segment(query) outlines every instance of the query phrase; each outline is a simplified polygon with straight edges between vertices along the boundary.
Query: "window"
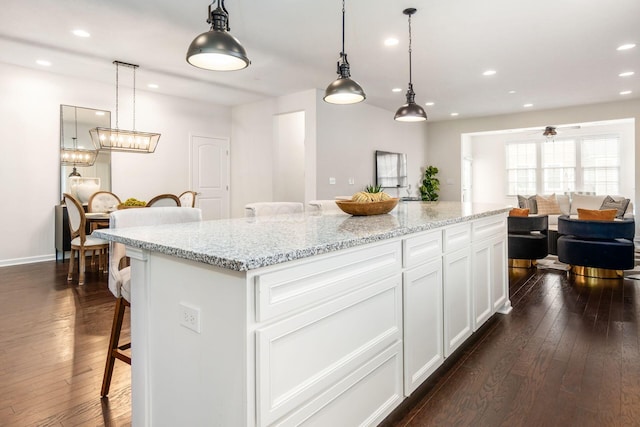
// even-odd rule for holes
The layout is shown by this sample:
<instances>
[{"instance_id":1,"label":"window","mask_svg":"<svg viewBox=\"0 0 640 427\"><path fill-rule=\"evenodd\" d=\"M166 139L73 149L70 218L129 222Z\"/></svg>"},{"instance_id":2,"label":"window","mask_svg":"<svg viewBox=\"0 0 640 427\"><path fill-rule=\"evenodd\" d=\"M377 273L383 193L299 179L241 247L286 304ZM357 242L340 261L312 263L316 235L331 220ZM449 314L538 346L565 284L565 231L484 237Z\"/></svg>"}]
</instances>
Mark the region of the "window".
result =
<instances>
[{"instance_id":1,"label":"window","mask_svg":"<svg viewBox=\"0 0 640 427\"><path fill-rule=\"evenodd\" d=\"M552 142L546 142L541 144L541 156L542 160L541 164L543 176L542 180L543 194L561 193L575 191L576 145L574 140L559 140Z\"/></svg>"},{"instance_id":2,"label":"window","mask_svg":"<svg viewBox=\"0 0 640 427\"><path fill-rule=\"evenodd\" d=\"M619 191L619 140L616 136L609 138L585 138L582 142L581 157L581 161L583 169L583 186L586 191L593 191L597 194L617 194Z\"/></svg>"},{"instance_id":3,"label":"window","mask_svg":"<svg viewBox=\"0 0 640 427\"><path fill-rule=\"evenodd\" d=\"M507 181L507 193L512 195L521 194L536 194L536 167L537 163L536 156L536 143L531 143L515 143L506 145Z\"/></svg>"},{"instance_id":4,"label":"window","mask_svg":"<svg viewBox=\"0 0 640 427\"><path fill-rule=\"evenodd\" d=\"M597 194L618 194L620 177L620 142L618 136L587 136L573 139L557 139L553 141L519 142L508 142L505 146L507 177L507 195L549 194L554 193L561 194L576 191L585 191Z\"/></svg>"}]
</instances>

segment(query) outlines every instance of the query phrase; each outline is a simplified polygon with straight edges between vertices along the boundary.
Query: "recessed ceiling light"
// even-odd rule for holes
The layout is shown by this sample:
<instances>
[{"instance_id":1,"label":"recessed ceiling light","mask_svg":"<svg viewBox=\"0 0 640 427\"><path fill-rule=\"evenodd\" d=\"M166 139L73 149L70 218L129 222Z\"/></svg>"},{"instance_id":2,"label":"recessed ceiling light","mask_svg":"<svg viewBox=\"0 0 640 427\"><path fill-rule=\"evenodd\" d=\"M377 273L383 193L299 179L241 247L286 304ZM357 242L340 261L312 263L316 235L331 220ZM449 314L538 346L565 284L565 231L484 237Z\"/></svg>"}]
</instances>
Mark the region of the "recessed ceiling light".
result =
<instances>
[{"instance_id":1,"label":"recessed ceiling light","mask_svg":"<svg viewBox=\"0 0 640 427\"><path fill-rule=\"evenodd\" d=\"M515 90L512 90L508 91L508 94L514 94L517 92Z\"/></svg>"},{"instance_id":2,"label":"recessed ceiling light","mask_svg":"<svg viewBox=\"0 0 640 427\"><path fill-rule=\"evenodd\" d=\"M400 88L394 88L393 87L392 92L400 92L403 90Z\"/></svg>"},{"instance_id":3,"label":"recessed ceiling light","mask_svg":"<svg viewBox=\"0 0 640 427\"><path fill-rule=\"evenodd\" d=\"M98 116L104 116L105 114L105 112L103 111L97 111L94 113Z\"/></svg>"},{"instance_id":4,"label":"recessed ceiling light","mask_svg":"<svg viewBox=\"0 0 640 427\"><path fill-rule=\"evenodd\" d=\"M633 71L626 71L628 72L623 72L619 74L619 77L627 77L635 75Z\"/></svg>"},{"instance_id":5,"label":"recessed ceiling light","mask_svg":"<svg viewBox=\"0 0 640 427\"><path fill-rule=\"evenodd\" d=\"M36 60L36 64L47 67L52 65L52 63L50 61L46 60L38 59L40 60Z\"/></svg>"},{"instance_id":6,"label":"recessed ceiling light","mask_svg":"<svg viewBox=\"0 0 640 427\"><path fill-rule=\"evenodd\" d=\"M155 89L159 88L159 85L158 85L154 83L149 83L147 86L150 88Z\"/></svg>"},{"instance_id":7,"label":"recessed ceiling light","mask_svg":"<svg viewBox=\"0 0 640 427\"><path fill-rule=\"evenodd\" d=\"M622 91L618 94L623 95L628 95L632 93L632 91L630 90L624 90L626 91Z\"/></svg>"},{"instance_id":8,"label":"recessed ceiling light","mask_svg":"<svg viewBox=\"0 0 640 427\"><path fill-rule=\"evenodd\" d=\"M449 115L453 116L454 116L454 117L459 115L459 113L455 112L454 112Z\"/></svg>"},{"instance_id":9,"label":"recessed ceiling light","mask_svg":"<svg viewBox=\"0 0 640 427\"><path fill-rule=\"evenodd\" d=\"M483 72L483 76L491 76L496 74L496 70L487 70Z\"/></svg>"},{"instance_id":10,"label":"recessed ceiling light","mask_svg":"<svg viewBox=\"0 0 640 427\"><path fill-rule=\"evenodd\" d=\"M528 108L533 107L533 104L532 103L528 103L523 105L524 108Z\"/></svg>"},{"instance_id":11,"label":"recessed ceiling light","mask_svg":"<svg viewBox=\"0 0 640 427\"><path fill-rule=\"evenodd\" d=\"M633 48L637 45L633 43L628 43L630 44L624 44L618 47L617 50L619 51L628 50Z\"/></svg>"},{"instance_id":12,"label":"recessed ceiling light","mask_svg":"<svg viewBox=\"0 0 640 427\"><path fill-rule=\"evenodd\" d=\"M387 46L394 46L398 44L399 42L400 41L396 38L391 37L384 40L384 45Z\"/></svg>"},{"instance_id":13,"label":"recessed ceiling light","mask_svg":"<svg viewBox=\"0 0 640 427\"><path fill-rule=\"evenodd\" d=\"M428 106L433 106L436 104L433 102L426 102L425 105Z\"/></svg>"},{"instance_id":14,"label":"recessed ceiling light","mask_svg":"<svg viewBox=\"0 0 640 427\"><path fill-rule=\"evenodd\" d=\"M86 38L90 37L90 33L87 32L87 31L80 29L76 29L72 31L72 35L73 34L78 37Z\"/></svg>"}]
</instances>

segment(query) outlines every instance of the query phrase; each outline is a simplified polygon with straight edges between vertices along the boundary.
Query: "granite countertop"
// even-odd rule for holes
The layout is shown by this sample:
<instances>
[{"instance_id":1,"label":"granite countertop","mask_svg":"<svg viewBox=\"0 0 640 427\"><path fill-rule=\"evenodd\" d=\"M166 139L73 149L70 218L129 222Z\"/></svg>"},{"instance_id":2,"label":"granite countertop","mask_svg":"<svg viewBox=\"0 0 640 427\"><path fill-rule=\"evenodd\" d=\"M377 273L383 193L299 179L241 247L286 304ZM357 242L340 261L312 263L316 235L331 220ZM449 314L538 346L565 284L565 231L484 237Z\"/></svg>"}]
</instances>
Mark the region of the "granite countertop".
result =
<instances>
[{"instance_id":1,"label":"granite countertop","mask_svg":"<svg viewBox=\"0 0 640 427\"><path fill-rule=\"evenodd\" d=\"M357 217L341 213L284 215L268 217L242 218L156 226L95 230L93 236L136 247L237 271L245 271L414 233L506 212L511 208L502 205L480 204L465 204L457 202L402 202L389 214Z\"/></svg>"}]
</instances>

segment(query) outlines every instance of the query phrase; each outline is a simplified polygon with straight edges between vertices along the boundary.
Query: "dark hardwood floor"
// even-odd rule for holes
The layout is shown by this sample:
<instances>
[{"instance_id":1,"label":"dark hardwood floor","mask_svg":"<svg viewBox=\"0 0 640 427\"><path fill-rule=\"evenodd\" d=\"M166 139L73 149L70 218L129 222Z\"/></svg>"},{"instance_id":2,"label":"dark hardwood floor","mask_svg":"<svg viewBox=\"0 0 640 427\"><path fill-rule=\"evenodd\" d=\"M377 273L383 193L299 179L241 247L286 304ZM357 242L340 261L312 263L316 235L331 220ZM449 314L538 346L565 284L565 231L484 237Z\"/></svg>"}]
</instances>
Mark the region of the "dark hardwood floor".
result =
<instances>
[{"instance_id":1,"label":"dark hardwood floor","mask_svg":"<svg viewBox=\"0 0 640 427\"><path fill-rule=\"evenodd\" d=\"M414 396L383 424L399 426L640 426L640 358L639 337L640 293L635 280L601 281L591 285L577 282L558 270L510 270L510 293L514 309L509 316L496 315L476 335L472 343L456 353L436 375L419 390L421 398ZM0 268L0 426L130 426L130 367L117 361L109 399L100 399L99 395L115 299L108 290L106 276L88 272L84 287L66 283L67 263L46 262L35 264Z\"/></svg>"}]
</instances>

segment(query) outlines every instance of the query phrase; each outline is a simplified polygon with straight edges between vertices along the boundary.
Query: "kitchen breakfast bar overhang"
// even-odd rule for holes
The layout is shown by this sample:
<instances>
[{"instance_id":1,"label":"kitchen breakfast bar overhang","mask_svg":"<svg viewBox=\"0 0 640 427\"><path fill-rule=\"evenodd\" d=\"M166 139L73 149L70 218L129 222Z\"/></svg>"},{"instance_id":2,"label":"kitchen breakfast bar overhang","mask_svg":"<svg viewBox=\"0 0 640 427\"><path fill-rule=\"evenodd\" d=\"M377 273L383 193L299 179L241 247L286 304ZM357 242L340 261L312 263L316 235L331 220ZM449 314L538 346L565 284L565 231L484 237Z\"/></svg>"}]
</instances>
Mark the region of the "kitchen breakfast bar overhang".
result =
<instances>
[{"instance_id":1,"label":"kitchen breakfast bar overhang","mask_svg":"<svg viewBox=\"0 0 640 427\"><path fill-rule=\"evenodd\" d=\"M184 224L95 231L103 238L126 244L132 267L131 326L132 344L132 425L157 426L377 425L438 368L462 344L495 313L507 314L511 309L508 293L506 216L509 208L503 206L446 202L400 202L391 214L360 217L336 214L244 218Z\"/></svg>"}]
</instances>

